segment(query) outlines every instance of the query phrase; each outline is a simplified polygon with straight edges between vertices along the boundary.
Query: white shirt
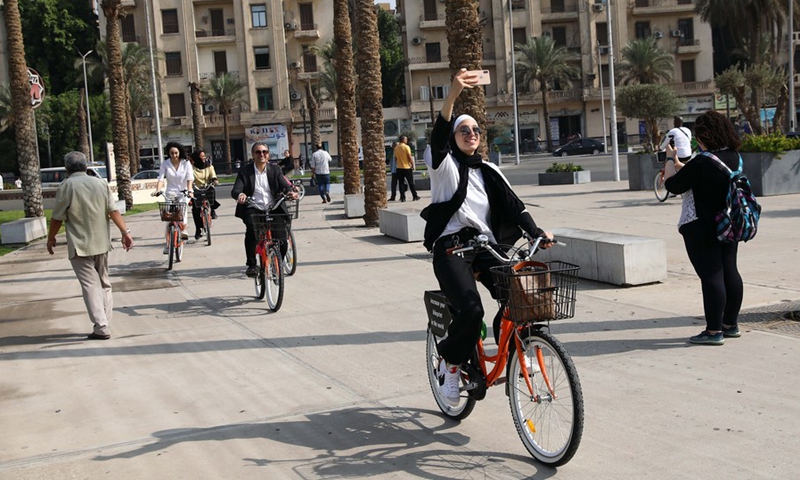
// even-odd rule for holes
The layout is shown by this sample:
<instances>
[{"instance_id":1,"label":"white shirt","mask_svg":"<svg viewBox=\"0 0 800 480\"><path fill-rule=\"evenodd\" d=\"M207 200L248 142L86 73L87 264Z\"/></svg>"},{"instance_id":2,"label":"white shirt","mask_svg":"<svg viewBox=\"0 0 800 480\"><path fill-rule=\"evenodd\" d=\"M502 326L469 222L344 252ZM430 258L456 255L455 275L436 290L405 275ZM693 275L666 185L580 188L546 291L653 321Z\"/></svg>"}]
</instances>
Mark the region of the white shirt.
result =
<instances>
[{"instance_id":1,"label":"white shirt","mask_svg":"<svg viewBox=\"0 0 800 480\"><path fill-rule=\"evenodd\" d=\"M469 174L466 199L449 221L441 236L453 234L466 227L471 227L488 236L491 242L496 242L490 227L490 211L487 193L481 169L477 168L468 168ZM458 163L449 153L437 168L433 170L431 156L425 158L431 180L431 203L438 203L447 201L452 198L458 188L459 178ZM508 183L507 179L495 165L487 163L489 167L495 169L500 176Z\"/></svg>"},{"instance_id":2,"label":"white shirt","mask_svg":"<svg viewBox=\"0 0 800 480\"><path fill-rule=\"evenodd\" d=\"M319 149L312 154L311 161L311 168L315 169L315 174L330 174L330 170L329 165L332 159L330 155L324 149Z\"/></svg>"},{"instance_id":3,"label":"white shirt","mask_svg":"<svg viewBox=\"0 0 800 480\"><path fill-rule=\"evenodd\" d=\"M187 182L193 181L194 175L191 163L187 160L181 160L177 169L173 166L171 159L161 163L159 172L158 181L166 178L166 182L165 195L172 196L178 196L182 195L181 191L187 188Z\"/></svg>"},{"instance_id":4,"label":"white shirt","mask_svg":"<svg viewBox=\"0 0 800 480\"><path fill-rule=\"evenodd\" d=\"M255 184L254 188L253 199L260 210L267 210L269 206L274 200L274 198L268 183L266 165L262 174L254 163L255 177Z\"/></svg>"},{"instance_id":5,"label":"white shirt","mask_svg":"<svg viewBox=\"0 0 800 480\"><path fill-rule=\"evenodd\" d=\"M691 130L686 127L677 127L670 130L665 137L659 149L664 150L669 143L671 137L674 138L674 142L678 157L681 158L689 157L692 155L691 142Z\"/></svg>"}]
</instances>

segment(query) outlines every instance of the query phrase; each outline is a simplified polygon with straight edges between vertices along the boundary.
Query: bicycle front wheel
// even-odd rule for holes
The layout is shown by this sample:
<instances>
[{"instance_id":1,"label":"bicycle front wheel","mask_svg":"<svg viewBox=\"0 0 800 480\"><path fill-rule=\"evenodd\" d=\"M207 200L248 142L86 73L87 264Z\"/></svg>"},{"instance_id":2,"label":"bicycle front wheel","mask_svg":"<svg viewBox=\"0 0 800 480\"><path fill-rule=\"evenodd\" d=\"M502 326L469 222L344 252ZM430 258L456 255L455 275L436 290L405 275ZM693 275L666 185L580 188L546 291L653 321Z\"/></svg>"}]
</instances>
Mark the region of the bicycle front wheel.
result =
<instances>
[{"instance_id":1,"label":"bicycle front wheel","mask_svg":"<svg viewBox=\"0 0 800 480\"><path fill-rule=\"evenodd\" d=\"M295 241L293 231L290 230L287 236L287 242L288 246L286 254L284 258L284 272L286 276L290 276L294 274L296 270L297 262L297 252L295 246Z\"/></svg>"},{"instance_id":2,"label":"bicycle front wheel","mask_svg":"<svg viewBox=\"0 0 800 480\"><path fill-rule=\"evenodd\" d=\"M278 311L282 305L284 285L283 267L278 246L274 246L269 248L267 256L266 269L266 277L267 301L269 308L273 311Z\"/></svg>"},{"instance_id":3,"label":"bicycle front wheel","mask_svg":"<svg viewBox=\"0 0 800 480\"><path fill-rule=\"evenodd\" d=\"M180 230L177 228L175 229L176 233L174 238L175 248L174 250L175 254L175 262L182 262L182 256L184 244L184 240L180 237Z\"/></svg>"},{"instance_id":4,"label":"bicycle front wheel","mask_svg":"<svg viewBox=\"0 0 800 480\"><path fill-rule=\"evenodd\" d=\"M508 393L513 420L522 442L530 454L541 463L557 466L567 463L576 453L582 437L584 416L582 392L576 369L564 346L548 332L527 329L520 332L523 350L522 355L526 364L533 390L532 394L521 369L519 353L515 352L510 355L508 369Z\"/></svg>"},{"instance_id":5,"label":"bicycle front wheel","mask_svg":"<svg viewBox=\"0 0 800 480\"><path fill-rule=\"evenodd\" d=\"M266 288L265 273L266 269L261 255L256 252L255 260L256 258L256 268L257 272L254 278L255 293L256 297L260 300L264 299L266 292Z\"/></svg>"},{"instance_id":6,"label":"bicycle front wheel","mask_svg":"<svg viewBox=\"0 0 800 480\"><path fill-rule=\"evenodd\" d=\"M440 358L437 347L437 343L440 338L435 336L429 327L427 331L426 362L426 366L431 390L438 407L445 415L455 420L460 420L466 418L473 410L477 401L465 392L461 392L460 401L456 406L451 406L442 393L443 378L439 377L439 368L440 362L445 360ZM461 383L463 387L464 382L462 377Z\"/></svg>"},{"instance_id":7,"label":"bicycle front wheel","mask_svg":"<svg viewBox=\"0 0 800 480\"><path fill-rule=\"evenodd\" d=\"M657 171L654 178L654 182L653 187L656 198L661 202L663 202L668 198L669 193L666 189L664 180L664 176L662 171Z\"/></svg>"},{"instance_id":8,"label":"bicycle front wheel","mask_svg":"<svg viewBox=\"0 0 800 480\"><path fill-rule=\"evenodd\" d=\"M175 247L175 236L177 235L176 228L173 224L170 224L168 228L167 240L168 248L168 271L172 270L175 253L174 255Z\"/></svg>"},{"instance_id":9,"label":"bicycle front wheel","mask_svg":"<svg viewBox=\"0 0 800 480\"><path fill-rule=\"evenodd\" d=\"M210 212L208 208L203 208L203 221L205 230L207 247L211 245L211 217Z\"/></svg>"}]
</instances>

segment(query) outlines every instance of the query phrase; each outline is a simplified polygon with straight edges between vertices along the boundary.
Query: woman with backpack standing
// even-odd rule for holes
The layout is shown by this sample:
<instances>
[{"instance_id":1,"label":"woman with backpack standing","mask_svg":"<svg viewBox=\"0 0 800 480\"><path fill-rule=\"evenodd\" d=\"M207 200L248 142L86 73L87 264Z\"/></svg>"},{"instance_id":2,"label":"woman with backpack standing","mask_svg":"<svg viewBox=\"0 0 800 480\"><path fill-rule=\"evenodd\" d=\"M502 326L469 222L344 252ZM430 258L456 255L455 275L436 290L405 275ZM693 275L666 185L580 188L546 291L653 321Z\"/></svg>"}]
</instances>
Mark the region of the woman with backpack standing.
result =
<instances>
[{"instance_id":1,"label":"woman with backpack standing","mask_svg":"<svg viewBox=\"0 0 800 480\"><path fill-rule=\"evenodd\" d=\"M738 150L741 146L741 141L731 121L722 114L710 110L698 117L694 125L694 131L700 153L692 161L685 164L678 159L676 148L666 145L665 186L669 192L683 195L681 215L678 223L679 231L683 237L688 256L701 281L706 325L706 330L688 340L691 344L722 345L725 338L739 337L738 317L743 297L743 283L737 267L738 242L722 242L718 240L716 214L726 208L731 176L714 157L718 159L734 172L741 165Z\"/></svg>"}]
</instances>

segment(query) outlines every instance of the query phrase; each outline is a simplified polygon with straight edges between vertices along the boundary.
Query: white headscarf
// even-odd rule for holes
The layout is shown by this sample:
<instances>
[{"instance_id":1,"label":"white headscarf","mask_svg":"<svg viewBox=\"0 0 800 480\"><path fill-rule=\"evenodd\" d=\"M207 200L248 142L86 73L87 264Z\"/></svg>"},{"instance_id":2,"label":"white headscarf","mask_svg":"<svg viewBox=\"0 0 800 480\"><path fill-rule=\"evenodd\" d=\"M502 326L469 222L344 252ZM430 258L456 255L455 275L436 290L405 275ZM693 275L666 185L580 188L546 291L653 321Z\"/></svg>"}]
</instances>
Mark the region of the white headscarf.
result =
<instances>
[{"instance_id":1,"label":"white headscarf","mask_svg":"<svg viewBox=\"0 0 800 480\"><path fill-rule=\"evenodd\" d=\"M456 132L459 125L466 120L471 120L475 123L477 124L477 122L474 118L469 115L465 114L462 114L455 120L453 128L453 132Z\"/></svg>"}]
</instances>

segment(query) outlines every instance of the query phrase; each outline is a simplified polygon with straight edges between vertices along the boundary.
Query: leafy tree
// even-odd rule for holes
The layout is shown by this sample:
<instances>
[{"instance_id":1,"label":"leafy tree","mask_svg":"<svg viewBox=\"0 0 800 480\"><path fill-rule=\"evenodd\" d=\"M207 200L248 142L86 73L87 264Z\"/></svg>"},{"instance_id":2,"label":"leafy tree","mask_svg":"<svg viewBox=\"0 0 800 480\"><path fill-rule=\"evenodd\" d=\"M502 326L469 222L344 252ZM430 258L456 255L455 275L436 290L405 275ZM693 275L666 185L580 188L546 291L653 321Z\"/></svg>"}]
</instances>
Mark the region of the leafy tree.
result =
<instances>
[{"instance_id":1,"label":"leafy tree","mask_svg":"<svg viewBox=\"0 0 800 480\"><path fill-rule=\"evenodd\" d=\"M13 126L13 107L10 87L7 83L0 85L0 133Z\"/></svg>"},{"instance_id":2,"label":"leafy tree","mask_svg":"<svg viewBox=\"0 0 800 480\"><path fill-rule=\"evenodd\" d=\"M736 99L738 108L749 122L755 134L763 133L763 125L761 124L759 111L763 103L764 96L780 94L786 77L783 69L774 69L765 63L758 65L745 66L739 65L733 66L715 77L715 84L722 94L731 95ZM784 114L776 112L776 117Z\"/></svg>"},{"instance_id":3,"label":"leafy tree","mask_svg":"<svg viewBox=\"0 0 800 480\"><path fill-rule=\"evenodd\" d=\"M644 122L647 138L644 151L651 152L655 151L655 145L658 141L658 124L661 119L673 117L680 112L683 106L683 100L668 86L661 84L639 84L621 87L618 91L616 97L616 108L625 116L631 118L641 118Z\"/></svg>"},{"instance_id":4,"label":"leafy tree","mask_svg":"<svg viewBox=\"0 0 800 480\"><path fill-rule=\"evenodd\" d=\"M579 75L580 71L569 62L580 57L570 52L564 46L557 46L550 36L541 36L529 38L526 44L515 44L517 84L522 86L527 91L535 81L542 96L543 109L542 108L548 151L552 151L552 132L551 128L548 98L548 92L558 85L564 88L571 88L573 79Z\"/></svg>"},{"instance_id":5,"label":"leafy tree","mask_svg":"<svg viewBox=\"0 0 800 480\"><path fill-rule=\"evenodd\" d=\"M388 108L401 105L404 101L403 90L405 86L405 68L407 63L405 59L400 33L401 25L396 16L386 10L378 8L378 29L380 41L381 76L383 92L383 106Z\"/></svg>"},{"instance_id":6,"label":"leafy tree","mask_svg":"<svg viewBox=\"0 0 800 480\"><path fill-rule=\"evenodd\" d=\"M239 105L245 92L245 85L229 73L225 73L215 77L206 85L203 93L207 101L215 105L223 119L224 153L224 158L228 174L231 174L231 165L230 134L228 121L228 117L235 107Z\"/></svg>"},{"instance_id":7,"label":"leafy tree","mask_svg":"<svg viewBox=\"0 0 800 480\"><path fill-rule=\"evenodd\" d=\"M669 81L673 78L674 66L673 57L659 48L654 38L632 39L621 50L622 61L618 67L617 80L623 85L660 83Z\"/></svg>"}]
</instances>

